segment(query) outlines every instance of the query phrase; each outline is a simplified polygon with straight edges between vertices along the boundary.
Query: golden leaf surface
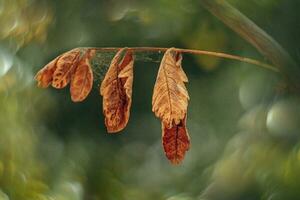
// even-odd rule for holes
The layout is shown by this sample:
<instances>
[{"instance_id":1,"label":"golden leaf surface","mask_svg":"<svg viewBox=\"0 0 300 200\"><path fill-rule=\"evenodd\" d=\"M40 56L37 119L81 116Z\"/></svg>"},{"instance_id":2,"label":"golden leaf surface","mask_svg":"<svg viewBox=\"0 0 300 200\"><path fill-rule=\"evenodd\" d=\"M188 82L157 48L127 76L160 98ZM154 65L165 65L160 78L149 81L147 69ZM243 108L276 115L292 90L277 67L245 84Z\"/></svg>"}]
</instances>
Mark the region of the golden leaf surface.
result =
<instances>
[{"instance_id":1,"label":"golden leaf surface","mask_svg":"<svg viewBox=\"0 0 300 200\"><path fill-rule=\"evenodd\" d=\"M78 66L76 68L75 72L72 76L70 87L71 98L73 102L80 102L84 100L87 97L91 90L93 85L93 72L90 63L90 59L95 53L94 49L93 51L88 51L83 55L82 59L78 62Z\"/></svg>"},{"instance_id":2,"label":"golden leaf surface","mask_svg":"<svg viewBox=\"0 0 300 200\"><path fill-rule=\"evenodd\" d=\"M125 128L129 120L132 97L133 71L134 60L132 51L127 51L127 48L121 48L116 54L112 60L108 70L101 84L100 89L100 93L103 97L103 111L105 118L105 124L109 133L115 133L120 131ZM123 52L125 54L122 59Z\"/></svg>"},{"instance_id":3,"label":"golden leaf surface","mask_svg":"<svg viewBox=\"0 0 300 200\"><path fill-rule=\"evenodd\" d=\"M189 96L185 84L188 80L186 75L181 66L182 59L182 55L174 50L173 48L169 48L165 53L162 59L154 88L152 100L152 110L158 118L160 118L162 122L162 135L163 145L167 158L174 164L178 164L184 157L185 153L189 148L189 136L186 127L186 119Z\"/></svg>"},{"instance_id":4,"label":"golden leaf surface","mask_svg":"<svg viewBox=\"0 0 300 200\"><path fill-rule=\"evenodd\" d=\"M69 82L70 82L72 74L74 73L75 69L77 66L80 59L81 53L79 48L75 48L77 49L74 49L65 53L60 57L59 58L56 63L56 70L54 71L52 85L53 87L58 89L66 87Z\"/></svg>"},{"instance_id":5,"label":"golden leaf surface","mask_svg":"<svg viewBox=\"0 0 300 200\"><path fill-rule=\"evenodd\" d=\"M173 123L177 124L183 119L187 112L187 109L189 97L187 90L184 83L188 81L187 77L181 66L182 55L176 52L171 48L166 51L160 65L156 81L154 88L152 100L152 110L158 118L160 118L164 124L171 128Z\"/></svg>"}]
</instances>

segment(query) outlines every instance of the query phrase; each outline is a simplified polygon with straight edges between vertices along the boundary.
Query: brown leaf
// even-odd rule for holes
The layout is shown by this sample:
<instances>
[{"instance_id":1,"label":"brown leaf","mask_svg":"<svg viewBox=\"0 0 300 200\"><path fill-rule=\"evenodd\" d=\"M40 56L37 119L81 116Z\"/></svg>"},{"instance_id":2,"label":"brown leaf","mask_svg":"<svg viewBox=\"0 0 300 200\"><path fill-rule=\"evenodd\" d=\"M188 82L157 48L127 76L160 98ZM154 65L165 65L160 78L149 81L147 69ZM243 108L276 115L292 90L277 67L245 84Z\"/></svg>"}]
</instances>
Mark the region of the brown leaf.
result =
<instances>
[{"instance_id":1,"label":"brown leaf","mask_svg":"<svg viewBox=\"0 0 300 200\"><path fill-rule=\"evenodd\" d=\"M57 57L49 63L36 74L35 79L36 80L38 81L38 87L45 88L46 88L52 83L54 71L55 71L57 67L56 64L59 57Z\"/></svg>"},{"instance_id":2,"label":"brown leaf","mask_svg":"<svg viewBox=\"0 0 300 200\"><path fill-rule=\"evenodd\" d=\"M130 113L130 109L132 100L133 69L134 60L133 56L132 51L128 51L124 48L118 51L112 60L109 68L101 84L100 89L100 93L103 97L103 111L105 118L105 124L109 133L115 133L124 129L128 122ZM121 59L122 55L125 51L122 61Z\"/></svg>"},{"instance_id":3,"label":"brown leaf","mask_svg":"<svg viewBox=\"0 0 300 200\"><path fill-rule=\"evenodd\" d=\"M52 82L52 86L56 88L63 88L71 81L70 91L71 95L71 99L75 102L79 102L84 100L92 89L93 79L93 73L89 62L91 58L95 55L95 50L88 49L82 48L76 48L65 53L61 55L52 61L39 71L35 77L38 82L38 86L43 88L48 87Z\"/></svg>"},{"instance_id":4,"label":"brown leaf","mask_svg":"<svg viewBox=\"0 0 300 200\"><path fill-rule=\"evenodd\" d=\"M165 153L167 157L171 162L173 164L178 164L184 159L185 153L189 148L190 144L190 140L186 127L186 119L182 119L179 124L175 124L170 128L169 128L162 123L162 141Z\"/></svg>"},{"instance_id":5,"label":"brown leaf","mask_svg":"<svg viewBox=\"0 0 300 200\"><path fill-rule=\"evenodd\" d=\"M78 63L81 55L80 49L78 48L77 48L63 54L57 61L56 66L57 66L55 72L54 70L52 85L53 87L58 89L63 88L70 82L72 74L73 74Z\"/></svg>"},{"instance_id":6,"label":"brown leaf","mask_svg":"<svg viewBox=\"0 0 300 200\"><path fill-rule=\"evenodd\" d=\"M162 131L163 141L163 145L167 156L171 161L173 163L178 163L182 160L185 153L189 147L189 137L186 128L186 124L185 120L187 113L187 109L189 97L187 90L184 83L189 81L181 66L182 56L181 54L177 52L172 48L169 48L165 53L162 59L154 88L152 100L152 110L157 117L161 119L163 128Z\"/></svg>"},{"instance_id":7,"label":"brown leaf","mask_svg":"<svg viewBox=\"0 0 300 200\"><path fill-rule=\"evenodd\" d=\"M93 73L92 69L90 65L90 59L95 53L94 49L91 51L87 51L79 62L74 74L72 76L70 87L71 98L73 102L80 102L84 100L88 95L90 92L92 88L93 82Z\"/></svg>"},{"instance_id":8,"label":"brown leaf","mask_svg":"<svg viewBox=\"0 0 300 200\"><path fill-rule=\"evenodd\" d=\"M161 62L156 81L154 88L152 102L152 110L158 118L160 118L170 129L174 121L176 125L183 119L187 112L188 101L189 99L188 93L184 83L188 81L187 77L184 72L181 66L182 57L181 54L177 53L172 49L167 50Z\"/></svg>"}]
</instances>

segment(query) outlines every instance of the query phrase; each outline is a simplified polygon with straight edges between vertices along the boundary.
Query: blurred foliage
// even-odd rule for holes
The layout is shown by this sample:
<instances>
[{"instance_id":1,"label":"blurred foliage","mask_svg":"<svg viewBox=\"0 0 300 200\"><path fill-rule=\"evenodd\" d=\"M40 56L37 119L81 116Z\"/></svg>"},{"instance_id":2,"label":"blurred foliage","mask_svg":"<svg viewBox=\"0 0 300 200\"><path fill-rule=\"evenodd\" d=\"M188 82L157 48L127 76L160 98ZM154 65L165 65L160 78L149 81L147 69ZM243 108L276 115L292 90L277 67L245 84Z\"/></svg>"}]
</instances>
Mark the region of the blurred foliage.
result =
<instances>
[{"instance_id":1,"label":"blurred foliage","mask_svg":"<svg viewBox=\"0 0 300 200\"><path fill-rule=\"evenodd\" d=\"M86 101L80 104L71 103L67 88L59 91L51 89L43 90L37 88L33 79L34 74L44 65L62 52L78 46L154 46L191 48L224 52L263 59L254 49L199 5L197 0L157 0L149 1L127 0L90 1L78 0L0 0L0 199L23 200L80 200L151 199L184 200L203 199L207 200L230 199L294 200L299 199L300 175L300 144L299 140L300 108L300 95L291 95L280 91L279 86L282 82L282 77L278 74L246 64L207 57L184 55L183 66L189 78L188 90L191 98L188 117L188 129L193 143L182 165L175 167L169 164L162 151L160 124L151 111L151 96L161 54L138 54L135 70L132 113L127 129L120 135L107 135L104 127L101 104L98 88L112 54L96 54L104 58L103 63L94 63L96 77L95 88ZM242 1L228 0L285 46L299 64L300 59L299 48L299 1L265 0Z\"/></svg>"},{"instance_id":2,"label":"blurred foliage","mask_svg":"<svg viewBox=\"0 0 300 200\"><path fill-rule=\"evenodd\" d=\"M204 22L204 23L200 24L199 30L195 30L191 36L187 37L185 37L186 42L185 43L189 48L198 49L201 47L201 49L208 49L211 51L221 52L226 52L226 46L227 46L226 42L228 41L227 37L223 32L222 28L221 28L216 25L211 25ZM209 70L212 70L216 68L219 64L221 59L209 56L195 56L196 60L202 68Z\"/></svg>"},{"instance_id":3,"label":"blurred foliage","mask_svg":"<svg viewBox=\"0 0 300 200\"><path fill-rule=\"evenodd\" d=\"M5 0L1 0L0 3L0 25L1 23L0 38L2 40L6 39L13 43L19 47L20 47L34 40L41 42L45 41L47 34L47 30L50 23L53 19L52 14L50 10L43 6L38 4L38 1L26 0L11 0L9 1Z\"/></svg>"}]
</instances>

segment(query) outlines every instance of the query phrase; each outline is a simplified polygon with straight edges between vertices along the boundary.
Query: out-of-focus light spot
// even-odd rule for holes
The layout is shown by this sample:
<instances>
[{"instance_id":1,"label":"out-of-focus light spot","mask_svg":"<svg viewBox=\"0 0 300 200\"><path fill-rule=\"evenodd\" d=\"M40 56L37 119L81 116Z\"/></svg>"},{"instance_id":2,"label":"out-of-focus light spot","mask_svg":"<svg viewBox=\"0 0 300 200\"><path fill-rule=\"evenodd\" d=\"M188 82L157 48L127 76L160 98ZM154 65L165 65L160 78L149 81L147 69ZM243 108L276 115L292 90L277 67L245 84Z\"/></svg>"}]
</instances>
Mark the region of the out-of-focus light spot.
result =
<instances>
[{"instance_id":1,"label":"out-of-focus light spot","mask_svg":"<svg viewBox=\"0 0 300 200\"><path fill-rule=\"evenodd\" d=\"M275 90L275 85L277 81L276 77L267 73L262 73L258 72L248 77L244 80L243 81L240 87L239 94L239 98L242 105L245 109L247 109L258 104L270 99L273 95Z\"/></svg>"},{"instance_id":2,"label":"out-of-focus light spot","mask_svg":"<svg viewBox=\"0 0 300 200\"><path fill-rule=\"evenodd\" d=\"M0 78L7 73L10 68L11 68L13 63L13 59L12 56L11 56L7 53L0 49Z\"/></svg>"},{"instance_id":3,"label":"out-of-focus light spot","mask_svg":"<svg viewBox=\"0 0 300 200\"><path fill-rule=\"evenodd\" d=\"M80 194L82 193L82 189L81 184L76 182L74 183L70 183L72 182L68 183L67 185L72 192Z\"/></svg>"},{"instance_id":4,"label":"out-of-focus light spot","mask_svg":"<svg viewBox=\"0 0 300 200\"><path fill-rule=\"evenodd\" d=\"M116 4L112 5L110 9L112 11L109 14L111 15L109 16L111 21L119 21L123 19L128 16L129 13L136 12L138 10L137 7L134 2L130 2L122 1L124 2L119 2ZM136 14L138 14L137 12Z\"/></svg>"},{"instance_id":5,"label":"out-of-focus light spot","mask_svg":"<svg viewBox=\"0 0 300 200\"><path fill-rule=\"evenodd\" d=\"M236 151L240 151L240 149L242 149L246 144L247 141L248 143L250 133L246 132L242 132L235 134L235 135L228 143L226 147L226 152L228 152L232 153Z\"/></svg>"},{"instance_id":6,"label":"out-of-focus light spot","mask_svg":"<svg viewBox=\"0 0 300 200\"><path fill-rule=\"evenodd\" d=\"M9 3L5 2L0 2L0 22L1 26L0 33L0 39L8 39L18 48L34 40L42 43L45 39L47 34L47 29L53 18L51 10L47 7L42 6L37 2L39 1L25 0L20 1L16 0L10 0Z\"/></svg>"},{"instance_id":7,"label":"out-of-focus light spot","mask_svg":"<svg viewBox=\"0 0 300 200\"><path fill-rule=\"evenodd\" d=\"M12 33L15 30L18 25L18 19L9 19L2 24L4 27L1 31L1 38L5 38L9 36L11 32Z\"/></svg>"},{"instance_id":8,"label":"out-of-focus light spot","mask_svg":"<svg viewBox=\"0 0 300 200\"><path fill-rule=\"evenodd\" d=\"M226 188L227 191L235 192L243 190L252 180L253 176L252 178L250 171L247 172L247 168L245 168L245 163L241 163L242 154L237 151L234 153L229 157L227 157L220 161L216 166L212 176L215 180L217 180L219 186L223 187L221 188ZM232 187L230 186L234 185L237 187Z\"/></svg>"},{"instance_id":9,"label":"out-of-focus light spot","mask_svg":"<svg viewBox=\"0 0 300 200\"><path fill-rule=\"evenodd\" d=\"M122 8L116 9L115 11L111 13L111 20L114 21L118 21L123 19L128 13L128 12L133 11L135 10L133 9L132 9L129 7L124 7Z\"/></svg>"},{"instance_id":10,"label":"out-of-focus light spot","mask_svg":"<svg viewBox=\"0 0 300 200\"><path fill-rule=\"evenodd\" d=\"M271 134L275 136L286 137L292 136L296 136L299 131L300 127L300 99L285 99L287 100L282 100L274 104L268 113L267 118L267 127Z\"/></svg>"},{"instance_id":11,"label":"out-of-focus light spot","mask_svg":"<svg viewBox=\"0 0 300 200\"><path fill-rule=\"evenodd\" d=\"M9 198L0 188L0 200L9 200Z\"/></svg>"},{"instance_id":12,"label":"out-of-focus light spot","mask_svg":"<svg viewBox=\"0 0 300 200\"><path fill-rule=\"evenodd\" d=\"M267 199L268 200L280 200L285 199L283 196L278 193L274 193L270 195Z\"/></svg>"},{"instance_id":13,"label":"out-of-focus light spot","mask_svg":"<svg viewBox=\"0 0 300 200\"><path fill-rule=\"evenodd\" d=\"M192 200L192 198L185 194L179 194L172 196L166 199L169 200Z\"/></svg>"},{"instance_id":14,"label":"out-of-focus light spot","mask_svg":"<svg viewBox=\"0 0 300 200\"><path fill-rule=\"evenodd\" d=\"M239 121L239 127L246 130L265 130L266 126L267 108L264 106L262 104L251 109L243 115Z\"/></svg>"},{"instance_id":15,"label":"out-of-focus light spot","mask_svg":"<svg viewBox=\"0 0 300 200\"><path fill-rule=\"evenodd\" d=\"M72 181L64 181L57 184L58 188L57 188L53 197L55 199L63 199L82 200L83 198L83 188L81 183L80 182Z\"/></svg>"}]
</instances>

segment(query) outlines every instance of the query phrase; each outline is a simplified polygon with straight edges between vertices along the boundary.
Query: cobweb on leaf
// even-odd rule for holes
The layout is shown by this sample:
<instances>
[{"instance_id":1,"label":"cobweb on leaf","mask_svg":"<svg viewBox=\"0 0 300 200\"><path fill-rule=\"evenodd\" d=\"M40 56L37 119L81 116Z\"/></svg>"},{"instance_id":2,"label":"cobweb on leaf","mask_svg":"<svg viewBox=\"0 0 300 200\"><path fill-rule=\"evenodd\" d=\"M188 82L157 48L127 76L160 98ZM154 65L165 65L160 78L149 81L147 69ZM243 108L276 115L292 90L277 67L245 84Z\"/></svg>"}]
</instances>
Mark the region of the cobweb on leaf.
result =
<instances>
[{"instance_id":1,"label":"cobweb on leaf","mask_svg":"<svg viewBox=\"0 0 300 200\"><path fill-rule=\"evenodd\" d=\"M93 70L94 76L94 82L97 82L97 84L93 84L95 85L93 86L98 88L99 84L101 84L108 69L112 59L117 51L97 51L95 55L91 61L91 66ZM140 62L145 62L160 63L163 54L162 53L152 52L142 51L144 52L136 52L134 53L135 59L135 66L137 66L139 61Z\"/></svg>"}]
</instances>

